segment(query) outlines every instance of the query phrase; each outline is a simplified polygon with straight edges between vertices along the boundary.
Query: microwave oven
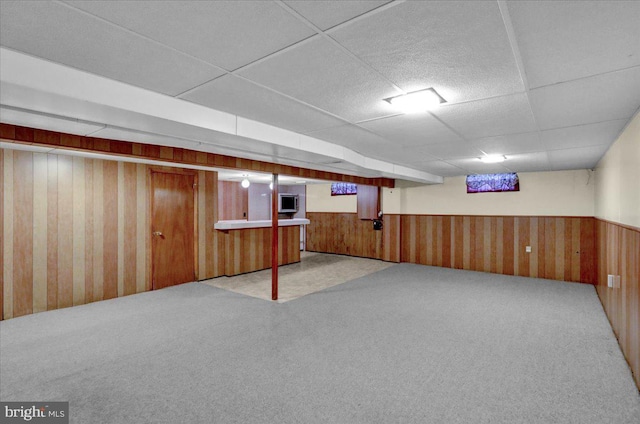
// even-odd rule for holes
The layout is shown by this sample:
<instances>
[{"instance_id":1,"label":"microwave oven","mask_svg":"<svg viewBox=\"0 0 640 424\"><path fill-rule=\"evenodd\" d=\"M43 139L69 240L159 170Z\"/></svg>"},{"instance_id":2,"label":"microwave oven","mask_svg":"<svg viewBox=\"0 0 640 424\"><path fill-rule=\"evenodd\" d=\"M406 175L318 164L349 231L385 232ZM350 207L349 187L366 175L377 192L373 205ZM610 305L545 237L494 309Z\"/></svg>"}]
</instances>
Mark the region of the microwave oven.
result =
<instances>
[{"instance_id":1,"label":"microwave oven","mask_svg":"<svg viewBox=\"0 0 640 424\"><path fill-rule=\"evenodd\" d=\"M279 197L278 206L278 213L294 213L298 212L298 195L294 194L281 193L277 196Z\"/></svg>"}]
</instances>

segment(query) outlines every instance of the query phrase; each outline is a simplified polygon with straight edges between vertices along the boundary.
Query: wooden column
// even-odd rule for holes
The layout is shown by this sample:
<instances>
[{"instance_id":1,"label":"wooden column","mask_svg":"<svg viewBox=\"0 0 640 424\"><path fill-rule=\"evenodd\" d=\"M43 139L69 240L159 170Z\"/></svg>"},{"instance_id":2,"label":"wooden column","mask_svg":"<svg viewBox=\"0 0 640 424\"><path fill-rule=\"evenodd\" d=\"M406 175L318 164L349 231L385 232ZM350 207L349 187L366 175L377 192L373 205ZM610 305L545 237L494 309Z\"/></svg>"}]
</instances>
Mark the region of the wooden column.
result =
<instances>
[{"instance_id":1,"label":"wooden column","mask_svg":"<svg viewBox=\"0 0 640 424\"><path fill-rule=\"evenodd\" d=\"M271 264L272 270L272 300L278 300L278 199L278 174L274 173L272 177L272 236Z\"/></svg>"}]
</instances>

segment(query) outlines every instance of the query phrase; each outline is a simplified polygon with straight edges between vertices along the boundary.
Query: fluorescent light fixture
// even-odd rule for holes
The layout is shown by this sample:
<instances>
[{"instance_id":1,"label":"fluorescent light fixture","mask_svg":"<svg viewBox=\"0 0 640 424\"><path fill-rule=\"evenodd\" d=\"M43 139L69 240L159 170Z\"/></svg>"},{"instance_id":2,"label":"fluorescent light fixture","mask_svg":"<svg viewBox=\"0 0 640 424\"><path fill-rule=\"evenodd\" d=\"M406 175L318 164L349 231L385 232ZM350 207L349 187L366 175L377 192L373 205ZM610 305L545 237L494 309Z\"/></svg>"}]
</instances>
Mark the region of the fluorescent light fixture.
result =
<instances>
[{"instance_id":1,"label":"fluorescent light fixture","mask_svg":"<svg viewBox=\"0 0 640 424\"><path fill-rule=\"evenodd\" d=\"M244 188L248 188L250 185L250 181L246 178L244 178L241 183L241 186Z\"/></svg>"},{"instance_id":2,"label":"fluorescent light fixture","mask_svg":"<svg viewBox=\"0 0 640 424\"><path fill-rule=\"evenodd\" d=\"M506 156L498 154L493 154L491 155L486 155L480 158L479 159L484 163L498 163L502 162L506 160Z\"/></svg>"},{"instance_id":3,"label":"fluorescent light fixture","mask_svg":"<svg viewBox=\"0 0 640 424\"><path fill-rule=\"evenodd\" d=\"M447 101L432 88L428 88L422 90L416 91L402 95L383 99L406 114L425 112L434 108Z\"/></svg>"}]
</instances>

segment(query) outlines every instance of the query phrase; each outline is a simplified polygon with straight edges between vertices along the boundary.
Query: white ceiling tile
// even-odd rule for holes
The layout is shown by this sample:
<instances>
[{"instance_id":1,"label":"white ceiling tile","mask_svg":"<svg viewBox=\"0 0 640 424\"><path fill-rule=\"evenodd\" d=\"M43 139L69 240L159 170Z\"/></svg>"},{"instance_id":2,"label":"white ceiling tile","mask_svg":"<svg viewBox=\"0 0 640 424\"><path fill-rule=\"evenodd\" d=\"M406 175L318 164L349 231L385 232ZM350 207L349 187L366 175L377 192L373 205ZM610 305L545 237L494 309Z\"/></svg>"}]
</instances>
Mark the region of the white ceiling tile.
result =
<instances>
[{"instance_id":1,"label":"white ceiling tile","mask_svg":"<svg viewBox=\"0 0 640 424\"><path fill-rule=\"evenodd\" d=\"M309 136L343 146L369 157L372 151L377 150L387 151L395 148L393 144L387 140L379 136L354 125L345 125L343 126L325 129L308 133Z\"/></svg>"},{"instance_id":2,"label":"white ceiling tile","mask_svg":"<svg viewBox=\"0 0 640 424\"><path fill-rule=\"evenodd\" d=\"M578 169L593 169L608 149L607 145L596 146L549 151L548 153L551 166L551 170Z\"/></svg>"},{"instance_id":3,"label":"white ceiling tile","mask_svg":"<svg viewBox=\"0 0 640 424\"><path fill-rule=\"evenodd\" d=\"M367 156L382 160L404 165L408 167L413 167L415 163L421 163L438 160L439 158L424 152L423 151L417 152L411 148L404 148L396 146L392 148L387 147L383 149L371 149L365 154Z\"/></svg>"},{"instance_id":4,"label":"white ceiling tile","mask_svg":"<svg viewBox=\"0 0 640 424\"><path fill-rule=\"evenodd\" d=\"M295 43L314 34L312 30L274 2L266 1L168 1L154 2L151 7L147 1L128 2L90 1L74 1L69 3L73 5L124 27L228 70L233 70Z\"/></svg>"},{"instance_id":5,"label":"white ceiling tile","mask_svg":"<svg viewBox=\"0 0 640 424\"><path fill-rule=\"evenodd\" d=\"M421 170L427 172L437 175L445 177L449 177L463 175L467 174L466 170L453 165L447 162L438 160L439 161L429 161L421 163L412 165L413 167Z\"/></svg>"},{"instance_id":6,"label":"white ceiling tile","mask_svg":"<svg viewBox=\"0 0 640 424\"><path fill-rule=\"evenodd\" d=\"M335 30L330 32L331 36L351 51L406 91L412 91L433 86L448 102L455 103L523 91L524 89L501 16L497 2L444 2L408 1Z\"/></svg>"},{"instance_id":7,"label":"white ceiling tile","mask_svg":"<svg viewBox=\"0 0 640 424\"><path fill-rule=\"evenodd\" d=\"M502 154L506 155L531 152L539 152L545 150L545 146L540 139L539 133L534 132L515 134L483 138L475 140L471 140L471 144L487 154Z\"/></svg>"},{"instance_id":8,"label":"white ceiling tile","mask_svg":"<svg viewBox=\"0 0 640 424\"><path fill-rule=\"evenodd\" d=\"M528 153L524 153L508 155L506 161L502 163L503 166L512 172L525 172L546 171L550 170L550 164L547 152L542 152Z\"/></svg>"},{"instance_id":9,"label":"white ceiling tile","mask_svg":"<svg viewBox=\"0 0 640 424\"><path fill-rule=\"evenodd\" d=\"M539 126L542 130L621 119L629 119L640 106L640 66L634 68L553 85L539 88L531 91L529 95L533 110Z\"/></svg>"},{"instance_id":10,"label":"white ceiling tile","mask_svg":"<svg viewBox=\"0 0 640 424\"><path fill-rule=\"evenodd\" d=\"M500 135L532 132L538 130L526 95L522 93L512 95L455 105L444 105L433 111L435 115L469 140Z\"/></svg>"},{"instance_id":11,"label":"white ceiling tile","mask_svg":"<svg viewBox=\"0 0 640 424\"><path fill-rule=\"evenodd\" d=\"M352 0L346 1L335 1L317 0L313 1L303 0L285 0L285 3L320 29L325 30L339 24L354 18L389 2L389 0L380 1L366 0L356 1Z\"/></svg>"},{"instance_id":12,"label":"white ceiling tile","mask_svg":"<svg viewBox=\"0 0 640 424\"><path fill-rule=\"evenodd\" d=\"M440 143L417 148L413 149L414 154L419 154L424 153L440 159L448 160L452 159L471 158L478 158L484 155L481 151L470 143L465 141Z\"/></svg>"},{"instance_id":13,"label":"white ceiling tile","mask_svg":"<svg viewBox=\"0 0 640 424\"><path fill-rule=\"evenodd\" d=\"M360 123L357 125L378 134L395 143L399 146L418 146L423 145L459 141L463 140L456 134L439 121L429 114L404 114Z\"/></svg>"},{"instance_id":14,"label":"white ceiling tile","mask_svg":"<svg viewBox=\"0 0 640 424\"><path fill-rule=\"evenodd\" d=\"M507 3L509 12L529 83L532 88L640 65L640 1L512 1Z\"/></svg>"},{"instance_id":15,"label":"white ceiling tile","mask_svg":"<svg viewBox=\"0 0 640 424\"><path fill-rule=\"evenodd\" d=\"M240 71L242 76L353 122L389 115L388 103L382 99L398 94L390 84L378 75L359 63L333 44L321 38L316 38Z\"/></svg>"},{"instance_id":16,"label":"white ceiling tile","mask_svg":"<svg viewBox=\"0 0 640 424\"><path fill-rule=\"evenodd\" d=\"M216 79L193 90L181 97L192 102L254 120L302 133L329 127L344 125L346 123L336 118L266 89L258 86L240 78L229 74Z\"/></svg>"},{"instance_id":17,"label":"white ceiling tile","mask_svg":"<svg viewBox=\"0 0 640 424\"><path fill-rule=\"evenodd\" d=\"M2 12L0 16L0 41L3 46L79 69L161 93L175 95L222 74L220 70L195 59L158 44L58 3L28 1L30 2L2 2Z\"/></svg>"},{"instance_id":18,"label":"white ceiling tile","mask_svg":"<svg viewBox=\"0 0 640 424\"><path fill-rule=\"evenodd\" d=\"M617 137L626 124L628 120L614 120L585 125L580 125L571 127L542 131L541 138L547 149L551 150L555 150L598 145L609 145L614 142Z\"/></svg>"},{"instance_id":19,"label":"white ceiling tile","mask_svg":"<svg viewBox=\"0 0 640 424\"><path fill-rule=\"evenodd\" d=\"M459 168L463 169L465 173L480 174L500 173L511 172L502 164L489 164L481 162L478 158L467 158L465 159L458 159L448 160L449 163Z\"/></svg>"}]
</instances>

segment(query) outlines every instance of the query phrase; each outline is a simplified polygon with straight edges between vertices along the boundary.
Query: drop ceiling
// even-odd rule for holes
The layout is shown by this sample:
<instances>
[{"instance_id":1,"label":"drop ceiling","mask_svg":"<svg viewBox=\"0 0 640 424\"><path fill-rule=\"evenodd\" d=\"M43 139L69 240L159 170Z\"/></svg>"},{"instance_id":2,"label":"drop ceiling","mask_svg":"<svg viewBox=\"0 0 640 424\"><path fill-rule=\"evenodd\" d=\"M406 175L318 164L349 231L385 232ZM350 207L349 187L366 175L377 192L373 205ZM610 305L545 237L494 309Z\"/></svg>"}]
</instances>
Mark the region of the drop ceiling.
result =
<instances>
[{"instance_id":1,"label":"drop ceiling","mask_svg":"<svg viewBox=\"0 0 640 424\"><path fill-rule=\"evenodd\" d=\"M525 172L593 168L640 108L640 2L620 1L561 2L513 1L471 1L467 2L389 1L1 1L0 6L0 121L77 134L175 146L367 177L384 176L427 183L440 183L444 177L483 172ZM448 102L426 114L403 115L381 99L429 87L435 88ZM480 164L478 157L494 153L505 154L508 160L499 164Z\"/></svg>"}]
</instances>

